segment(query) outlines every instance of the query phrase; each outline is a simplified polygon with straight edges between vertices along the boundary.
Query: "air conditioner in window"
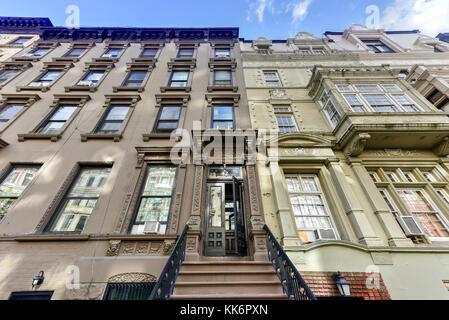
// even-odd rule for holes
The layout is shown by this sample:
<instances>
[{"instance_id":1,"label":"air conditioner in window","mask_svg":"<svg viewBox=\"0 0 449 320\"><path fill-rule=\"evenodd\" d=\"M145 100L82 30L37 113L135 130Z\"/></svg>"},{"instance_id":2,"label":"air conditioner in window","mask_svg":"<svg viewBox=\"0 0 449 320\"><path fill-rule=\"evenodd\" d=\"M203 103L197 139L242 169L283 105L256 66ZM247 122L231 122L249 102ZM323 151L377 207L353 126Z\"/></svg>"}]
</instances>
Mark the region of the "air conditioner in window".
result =
<instances>
[{"instance_id":1,"label":"air conditioner in window","mask_svg":"<svg viewBox=\"0 0 449 320\"><path fill-rule=\"evenodd\" d=\"M396 218L400 225L407 237L408 236L420 236L424 235L424 233L421 229L419 225L413 216L401 216L397 215Z\"/></svg>"},{"instance_id":2,"label":"air conditioner in window","mask_svg":"<svg viewBox=\"0 0 449 320\"><path fill-rule=\"evenodd\" d=\"M148 221L150 222L145 222L144 227L144 233L147 234L159 233L160 227L160 223L156 221Z\"/></svg>"},{"instance_id":3,"label":"air conditioner in window","mask_svg":"<svg viewBox=\"0 0 449 320\"><path fill-rule=\"evenodd\" d=\"M91 87L96 85L96 83L90 80L81 80L83 81L79 81L77 85L80 86L89 86Z\"/></svg>"},{"instance_id":4,"label":"air conditioner in window","mask_svg":"<svg viewBox=\"0 0 449 320\"><path fill-rule=\"evenodd\" d=\"M33 57L36 56L32 53L26 53L22 56L27 57Z\"/></svg>"},{"instance_id":5,"label":"air conditioner in window","mask_svg":"<svg viewBox=\"0 0 449 320\"><path fill-rule=\"evenodd\" d=\"M225 54L217 54L216 57L217 58L221 59L225 58L229 58L229 55Z\"/></svg>"},{"instance_id":6,"label":"air conditioner in window","mask_svg":"<svg viewBox=\"0 0 449 320\"><path fill-rule=\"evenodd\" d=\"M315 230L314 231L316 240L335 240L337 239L335 231L332 229L317 229Z\"/></svg>"},{"instance_id":7,"label":"air conditioner in window","mask_svg":"<svg viewBox=\"0 0 449 320\"><path fill-rule=\"evenodd\" d=\"M106 58L113 58L113 55L111 54L103 54L103 56L101 57Z\"/></svg>"}]
</instances>

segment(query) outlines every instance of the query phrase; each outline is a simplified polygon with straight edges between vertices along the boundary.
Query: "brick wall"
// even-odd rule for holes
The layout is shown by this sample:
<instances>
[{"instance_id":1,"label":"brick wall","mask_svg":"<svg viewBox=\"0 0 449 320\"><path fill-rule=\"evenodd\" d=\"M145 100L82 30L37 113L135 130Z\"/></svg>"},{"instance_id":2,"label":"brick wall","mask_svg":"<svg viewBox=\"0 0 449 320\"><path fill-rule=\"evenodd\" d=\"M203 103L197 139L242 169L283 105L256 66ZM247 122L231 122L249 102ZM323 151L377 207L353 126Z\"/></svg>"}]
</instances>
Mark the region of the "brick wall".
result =
<instances>
[{"instance_id":1,"label":"brick wall","mask_svg":"<svg viewBox=\"0 0 449 320\"><path fill-rule=\"evenodd\" d=\"M350 272L340 272L350 284L351 294L352 297L362 298L366 300L391 300L391 298L380 274L378 273ZM301 274L313 293L318 297L341 297L333 278L334 272L301 272ZM370 277L368 282L369 286L367 286L367 278ZM374 285L378 283L378 286Z\"/></svg>"}]
</instances>

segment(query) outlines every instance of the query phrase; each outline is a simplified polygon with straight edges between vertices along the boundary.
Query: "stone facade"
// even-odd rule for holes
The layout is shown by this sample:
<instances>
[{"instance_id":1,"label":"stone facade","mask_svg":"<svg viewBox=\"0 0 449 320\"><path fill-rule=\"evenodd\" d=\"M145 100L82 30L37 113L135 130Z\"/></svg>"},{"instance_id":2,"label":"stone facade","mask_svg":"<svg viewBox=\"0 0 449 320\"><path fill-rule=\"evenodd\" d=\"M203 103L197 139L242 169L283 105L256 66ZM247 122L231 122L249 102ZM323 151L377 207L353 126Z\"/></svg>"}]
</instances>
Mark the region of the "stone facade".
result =
<instances>
[{"instance_id":1,"label":"stone facade","mask_svg":"<svg viewBox=\"0 0 449 320\"><path fill-rule=\"evenodd\" d=\"M422 34L418 30L401 32L368 29L358 24L342 32L327 32L322 39L301 31L296 37L282 41L240 41L252 126L258 130L279 130L279 134L266 138L266 148L259 152L258 166L265 220L301 273L305 274L317 296L339 296L337 291L318 280L338 271L347 272L347 279L362 298L358 276L365 274L380 274L385 284L378 288L383 293L367 292L364 299L449 299L449 293L444 284L448 277L449 203L445 198L448 186L446 142L449 135L449 119L444 109L435 106L427 99L430 83L447 95L445 72L449 49L446 43ZM442 229L441 233L432 233L432 227L419 211L436 210L431 215ZM403 216L414 217L421 230L415 235L404 226ZM376 105L372 95L377 95L383 107ZM413 206L413 200L423 204L419 209ZM264 52L257 45L262 42Z\"/></svg>"}]
</instances>

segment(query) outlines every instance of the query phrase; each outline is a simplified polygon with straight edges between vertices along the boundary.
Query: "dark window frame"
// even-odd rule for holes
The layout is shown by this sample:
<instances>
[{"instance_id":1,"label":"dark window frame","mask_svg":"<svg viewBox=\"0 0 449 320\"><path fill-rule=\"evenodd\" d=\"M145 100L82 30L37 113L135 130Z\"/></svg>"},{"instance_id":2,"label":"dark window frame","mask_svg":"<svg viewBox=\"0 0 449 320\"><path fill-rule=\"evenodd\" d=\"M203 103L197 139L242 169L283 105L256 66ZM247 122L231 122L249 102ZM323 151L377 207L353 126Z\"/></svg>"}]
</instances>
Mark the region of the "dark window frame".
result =
<instances>
[{"instance_id":1,"label":"dark window frame","mask_svg":"<svg viewBox=\"0 0 449 320\"><path fill-rule=\"evenodd\" d=\"M59 200L59 202L55 209L52 213L52 215L43 230L44 233L55 234L81 234L87 224L84 225L83 230L79 231L51 231L51 229L58 219L66 199L73 199L90 200L94 199L99 200L100 196L94 198L90 197L74 197L68 198L68 194L76 180L77 180L81 173L85 169L89 169L110 168L112 171L113 164L96 165L90 164L83 165L77 164L78 167L75 174L70 177L71 181L68 187L65 191L63 196Z\"/></svg>"},{"instance_id":2,"label":"dark window frame","mask_svg":"<svg viewBox=\"0 0 449 320\"><path fill-rule=\"evenodd\" d=\"M14 292L11 292L10 296L9 296L8 300L50 300L53 295L54 291L18 291ZM16 299L19 297L45 297L45 299Z\"/></svg>"},{"instance_id":3,"label":"dark window frame","mask_svg":"<svg viewBox=\"0 0 449 320\"><path fill-rule=\"evenodd\" d=\"M180 104L162 104L159 108L158 113L152 132L155 133L170 133L174 131L179 128L179 124L182 116L183 108L183 104L179 103ZM178 107L180 108L179 115L178 119L176 120L177 126L175 129L171 130L160 130L159 131L158 126L161 121L160 117L161 117L163 110L166 106L167 108L174 107ZM175 120L162 120L162 122L175 122Z\"/></svg>"},{"instance_id":4,"label":"dark window frame","mask_svg":"<svg viewBox=\"0 0 449 320\"><path fill-rule=\"evenodd\" d=\"M95 128L93 132L96 134L117 134L121 132L122 131L122 127L125 122L129 116L132 107L130 103L129 104L123 103L112 103L107 106L107 109L103 114L100 120ZM106 118L114 107L116 107L117 106L126 106L128 107L128 111L123 120L106 120ZM120 127L117 131L113 132L102 132L100 129L105 122L116 123L121 123Z\"/></svg>"},{"instance_id":5,"label":"dark window frame","mask_svg":"<svg viewBox=\"0 0 449 320\"><path fill-rule=\"evenodd\" d=\"M189 83L191 70L173 70L171 73L168 85L168 87L173 88L187 88ZM176 72L187 72L187 79L185 80L173 80L173 77ZM174 82L179 83L185 83L185 86L172 86L173 81Z\"/></svg>"},{"instance_id":6,"label":"dark window frame","mask_svg":"<svg viewBox=\"0 0 449 320\"><path fill-rule=\"evenodd\" d=\"M235 109L235 105L233 104L212 104L211 109L211 129L216 130L224 130L222 129L215 129L214 126L214 122L228 122L231 120L214 120L214 108L217 107L232 107L232 115L233 119L232 120L233 124L231 129L234 129L236 128ZM230 129L226 129L229 130L231 130Z\"/></svg>"},{"instance_id":7,"label":"dark window frame","mask_svg":"<svg viewBox=\"0 0 449 320\"><path fill-rule=\"evenodd\" d=\"M233 74L232 70L228 69L224 70L216 69L214 69L213 74L213 86L233 86ZM224 71L228 72L230 76L229 83L230 84L216 84L216 72L222 72Z\"/></svg>"},{"instance_id":8,"label":"dark window frame","mask_svg":"<svg viewBox=\"0 0 449 320\"><path fill-rule=\"evenodd\" d=\"M144 176L140 187L139 192L134 210L130 220L131 221L128 227L127 234L131 234L133 226L136 224L136 220L143 196L143 192L145 188L146 182L148 178L151 167L167 167L176 168L172 189L172 193L168 196L156 195L158 196L144 196L149 198L153 197L160 198L171 198L172 200L176 190L179 171L179 166L173 164L161 163L146 163L143 168L144 172ZM173 203L173 201L171 201L168 213L167 222L167 226L170 220Z\"/></svg>"},{"instance_id":9,"label":"dark window frame","mask_svg":"<svg viewBox=\"0 0 449 320\"><path fill-rule=\"evenodd\" d=\"M111 299L111 295L113 294L113 290L123 289L127 289L126 295L127 293L128 295L131 288L131 291L133 286L137 288L140 286L143 287L140 289L145 289L147 292L148 297L147 298L141 300L147 300L149 297L153 289L156 284L156 282L125 282L121 283L108 283L106 287L104 297L103 295L103 300L137 300L135 299Z\"/></svg>"},{"instance_id":10,"label":"dark window frame","mask_svg":"<svg viewBox=\"0 0 449 320\"><path fill-rule=\"evenodd\" d=\"M42 134L57 134L61 132L66 124L69 122L76 113L77 109L81 106L78 104L62 103L58 103L58 105L49 113L47 115L44 119L33 131L33 133ZM65 106L66 107L75 107L75 108L69 117L65 120L51 120L51 116L52 117L57 113L60 108ZM46 127L49 122L53 122L64 123L59 130L55 133L43 133L42 130Z\"/></svg>"}]
</instances>

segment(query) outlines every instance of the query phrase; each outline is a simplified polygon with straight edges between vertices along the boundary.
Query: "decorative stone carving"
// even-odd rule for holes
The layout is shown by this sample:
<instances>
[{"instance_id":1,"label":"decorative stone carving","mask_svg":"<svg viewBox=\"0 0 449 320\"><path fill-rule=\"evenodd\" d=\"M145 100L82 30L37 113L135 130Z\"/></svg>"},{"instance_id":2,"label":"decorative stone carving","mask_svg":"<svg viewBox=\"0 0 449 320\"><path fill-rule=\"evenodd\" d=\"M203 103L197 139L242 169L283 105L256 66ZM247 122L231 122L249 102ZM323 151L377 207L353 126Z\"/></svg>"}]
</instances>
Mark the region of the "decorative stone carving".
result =
<instances>
[{"instance_id":1,"label":"decorative stone carving","mask_svg":"<svg viewBox=\"0 0 449 320\"><path fill-rule=\"evenodd\" d=\"M270 90L270 97L273 99L288 99L288 98L287 94L285 90L277 89L273 90Z\"/></svg>"},{"instance_id":2,"label":"decorative stone carving","mask_svg":"<svg viewBox=\"0 0 449 320\"><path fill-rule=\"evenodd\" d=\"M178 222L181 208L182 194L183 193L177 193L174 197L173 206L170 215L169 228L170 234L176 234L178 226Z\"/></svg>"},{"instance_id":3,"label":"decorative stone carving","mask_svg":"<svg viewBox=\"0 0 449 320\"><path fill-rule=\"evenodd\" d=\"M86 284L81 282L79 289L67 289L65 293L65 300L102 300L104 289L105 291L106 284L100 283L90 283Z\"/></svg>"},{"instance_id":4,"label":"decorative stone carving","mask_svg":"<svg viewBox=\"0 0 449 320\"><path fill-rule=\"evenodd\" d=\"M251 216L260 216L260 212L258 195L258 191L259 187L257 183L255 166L253 165L248 165L247 168L248 187L249 193L249 197L251 212Z\"/></svg>"},{"instance_id":5,"label":"decorative stone carving","mask_svg":"<svg viewBox=\"0 0 449 320\"><path fill-rule=\"evenodd\" d=\"M400 156L405 157L416 156L418 153L418 151L416 150L393 149L384 149L382 150L373 150L373 152L376 156L385 157L396 157Z\"/></svg>"},{"instance_id":6,"label":"decorative stone carving","mask_svg":"<svg viewBox=\"0 0 449 320\"><path fill-rule=\"evenodd\" d=\"M115 275L109 278L108 281L110 283L121 283L140 282L156 282L158 278L153 275L145 273L140 273L136 272L134 273L123 273Z\"/></svg>"},{"instance_id":7,"label":"decorative stone carving","mask_svg":"<svg viewBox=\"0 0 449 320\"><path fill-rule=\"evenodd\" d=\"M172 250L175 245L175 241L173 240L165 240L162 247L162 252L166 255L170 254Z\"/></svg>"},{"instance_id":8,"label":"decorative stone carving","mask_svg":"<svg viewBox=\"0 0 449 320\"><path fill-rule=\"evenodd\" d=\"M353 137L353 138L347 145L345 149L345 153L347 156L351 156L355 157L360 155L363 152L367 142L371 137L368 133L360 133Z\"/></svg>"},{"instance_id":9,"label":"decorative stone carving","mask_svg":"<svg viewBox=\"0 0 449 320\"><path fill-rule=\"evenodd\" d=\"M201 222L201 217L199 216L190 216L190 217L187 223L189 226L190 227L199 227Z\"/></svg>"},{"instance_id":10,"label":"decorative stone carving","mask_svg":"<svg viewBox=\"0 0 449 320\"><path fill-rule=\"evenodd\" d=\"M251 216L250 220L252 229L255 230L259 230L263 229L264 224L264 220L262 216Z\"/></svg>"},{"instance_id":11,"label":"decorative stone carving","mask_svg":"<svg viewBox=\"0 0 449 320\"><path fill-rule=\"evenodd\" d=\"M193 191L192 207L191 216L189 220L189 226L199 228L200 226L200 219L201 199L202 191L203 177L203 173L204 169L203 166L196 166L195 169L195 173ZM198 216L198 219L193 217Z\"/></svg>"},{"instance_id":12,"label":"decorative stone carving","mask_svg":"<svg viewBox=\"0 0 449 320\"><path fill-rule=\"evenodd\" d=\"M449 137L444 137L446 138L443 138L442 142L437 145L437 146L433 148L433 152L438 156L448 156L449 154Z\"/></svg>"},{"instance_id":13,"label":"decorative stone carving","mask_svg":"<svg viewBox=\"0 0 449 320\"><path fill-rule=\"evenodd\" d=\"M109 243L109 248L107 249L106 256L117 256L119 253L120 248L121 240L110 240Z\"/></svg>"}]
</instances>

